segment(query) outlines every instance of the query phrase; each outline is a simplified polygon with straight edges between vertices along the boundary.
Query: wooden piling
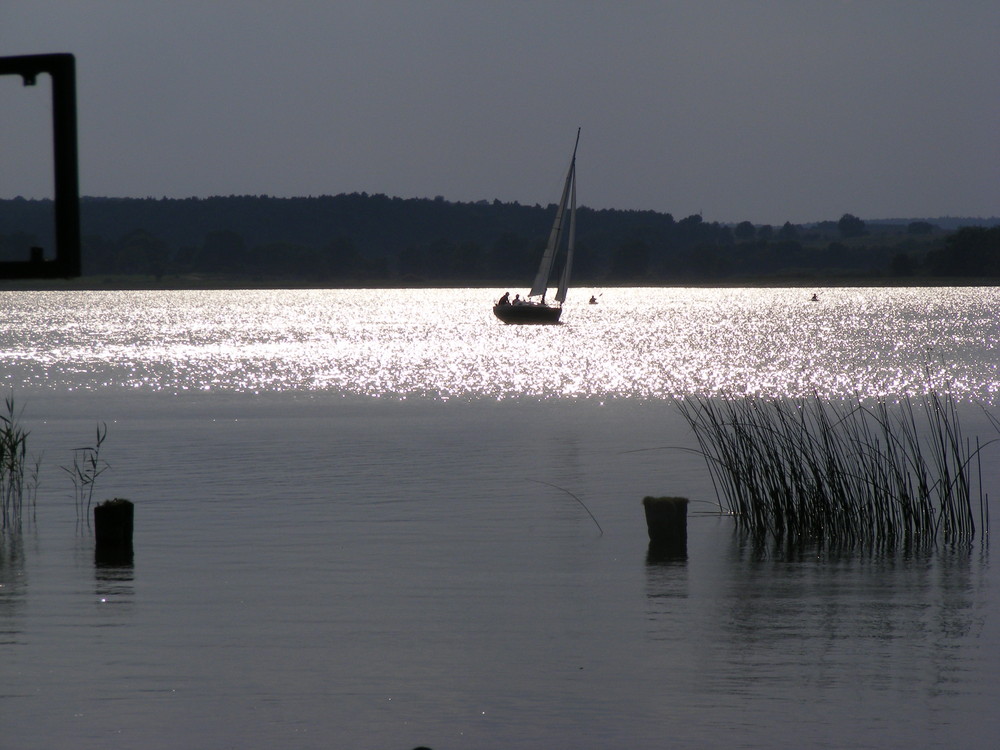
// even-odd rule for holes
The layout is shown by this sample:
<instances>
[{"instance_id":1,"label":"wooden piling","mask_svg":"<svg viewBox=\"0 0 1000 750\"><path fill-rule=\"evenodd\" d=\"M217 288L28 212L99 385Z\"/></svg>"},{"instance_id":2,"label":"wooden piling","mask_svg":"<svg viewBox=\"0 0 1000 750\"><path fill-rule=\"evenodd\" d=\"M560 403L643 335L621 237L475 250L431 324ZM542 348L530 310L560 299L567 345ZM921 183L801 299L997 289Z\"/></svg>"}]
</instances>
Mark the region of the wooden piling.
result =
<instances>
[{"instance_id":1,"label":"wooden piling","mask_svg":"<svg viewBox=\"0 0 1000 750\"><path fill-rule=\"evenodd\" d=\"M653 497L647 496L643 500L650 544L649 548L650 554L657 557L687 558L687 540L686 523L688 499L678 497Z\"/></svg>"},{"instance_id":2,"label":"wooden piling","mask_svg":"<svg viewBox=\"0 0 1000 750\"><path fill-rule=\"evenodd\" d=\"M95 551L95 561L101 564L122 564L132 562L133 546L134 504L126 499L116 498L94 506L94 520L96 544Z\"/></svg>"}]
</instances>

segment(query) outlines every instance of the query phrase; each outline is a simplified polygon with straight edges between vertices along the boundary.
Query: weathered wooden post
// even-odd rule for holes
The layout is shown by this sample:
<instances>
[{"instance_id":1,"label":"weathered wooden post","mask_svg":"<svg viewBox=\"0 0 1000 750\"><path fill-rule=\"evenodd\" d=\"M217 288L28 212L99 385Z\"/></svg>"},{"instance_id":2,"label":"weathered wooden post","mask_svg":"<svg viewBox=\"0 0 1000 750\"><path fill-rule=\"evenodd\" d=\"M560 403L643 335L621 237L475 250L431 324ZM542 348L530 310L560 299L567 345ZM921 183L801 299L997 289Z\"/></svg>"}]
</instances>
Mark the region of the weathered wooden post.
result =
<instances>
[{"instance_id":1,"label":"weathered wooden post","mask_svg":"<svg viewBox=\"0 0 1000 750\"><path fill-rule=\"evenodd\" d=\"M98 564L127 564L132 562L133 554L133 544L134 504L126 499L116 498L94 506L95 537L96 539L95 560Z\"/></svg>"},{"instance_id":2,"label":"weathered wooden post","mask_svg":"<svg viewBox=\"0 0 1000 750\"><path fill-rule=\"evenodd\" d=\"M687 559L687 541L686 522L688 499L678 497L652 497L648 496L643 499L649 539L649 556L661 559Z\"/></svg>"}]
</instances>

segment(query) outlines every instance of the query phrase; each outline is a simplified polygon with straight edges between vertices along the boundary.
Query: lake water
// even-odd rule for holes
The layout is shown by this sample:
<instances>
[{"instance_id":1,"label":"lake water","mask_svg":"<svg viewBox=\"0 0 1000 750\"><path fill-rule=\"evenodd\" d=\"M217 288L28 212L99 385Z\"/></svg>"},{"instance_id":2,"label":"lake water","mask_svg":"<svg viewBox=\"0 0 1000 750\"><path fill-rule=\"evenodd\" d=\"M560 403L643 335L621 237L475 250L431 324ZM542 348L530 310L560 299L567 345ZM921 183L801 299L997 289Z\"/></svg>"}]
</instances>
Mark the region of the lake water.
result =
<instances>
[{"instance_id":1,"label":"lake water","mask_svg":"<svg viewBox=\"0 0 1000 750\"><path fill-rule=\"evenodd\" d=\"M0 746L9 748L606 748L979 748L1000 737L1000 585L984 542L919 551L786 554L749 544L720 514L704 462L677 447L694 445L671 400L683 395L896 396L945 387L960 400L964 430L988 440L998 436L982 408L993 410L999 384L997 289L824 289L814 304L805 290L597 289L600 305L569 304L558 327L503 326L488 307L503 290L232 291L218 292L0 292L0 386L15 400L41 468L36 508L0 541ZM109 428L94 500L120 496L136 503L134 564L96 567L92 530L77 520L67 466L103 422ZM641 499L649 495L683 495L692 499L686 560L650 561ZM988 450L982 480L992 495L1000 488L1000 460Z\"/></svg>"}]
</instances>

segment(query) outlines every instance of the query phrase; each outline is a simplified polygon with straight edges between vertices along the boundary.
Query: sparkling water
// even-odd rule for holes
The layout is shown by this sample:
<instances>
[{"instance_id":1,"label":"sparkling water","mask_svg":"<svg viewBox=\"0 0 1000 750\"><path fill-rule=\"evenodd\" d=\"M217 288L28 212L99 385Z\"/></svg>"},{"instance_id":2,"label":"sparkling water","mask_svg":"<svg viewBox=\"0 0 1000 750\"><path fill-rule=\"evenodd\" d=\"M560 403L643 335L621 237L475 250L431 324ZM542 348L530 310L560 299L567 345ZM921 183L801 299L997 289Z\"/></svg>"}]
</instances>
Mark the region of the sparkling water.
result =
<instances>
[{"instance_id":1,"label":"sparkling water","mask_svg":"<svg viewBox=\"0 0 1000 750\"><path fill-rule=\"evenodd\" d=\"M996 438L988 416L998 388L994 289L845 289L819 291L792 289L594 289L598 305L568 304L560 326L505 326L491 316L494 289L153 292L0 292L0 372L40 463L38 501L0 542L0 710L3 748L151 748L431 748L985 747L1000 733L995 676L1000 670L1000 588L982 538L967 547L909 551L795 554L749 543L720 514L710 479L671 400L686 394L895 398L945 388L960 400L966 432ZM125 496L136 503L135 556L132 566L97 567L88 519L77 519L69 475L74 448L91 445L98 425L109 427L94 500ZM645 495L681 495L691 499L687 559L650 560L641 501ZM983 482L995 494L1000 474L995 452L986 452Z\"/></svg>"}]
</instances>

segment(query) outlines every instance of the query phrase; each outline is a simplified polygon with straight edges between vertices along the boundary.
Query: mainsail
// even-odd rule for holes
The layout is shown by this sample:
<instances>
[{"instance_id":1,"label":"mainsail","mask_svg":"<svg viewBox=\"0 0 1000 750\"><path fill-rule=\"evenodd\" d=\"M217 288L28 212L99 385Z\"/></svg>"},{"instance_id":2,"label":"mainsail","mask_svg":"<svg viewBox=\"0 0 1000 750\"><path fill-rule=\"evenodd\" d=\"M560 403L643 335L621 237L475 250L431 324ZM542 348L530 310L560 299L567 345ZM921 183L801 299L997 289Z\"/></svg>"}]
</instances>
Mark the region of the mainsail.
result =
<instances>
[{"instance_id":1,"label":"mainsail","mask_svg":"<svg viewBox=\"0 0 1000 750\"><path fill-rule=\"evenodd\" d=\"M576 206L576 194L575 163L572 170L573 172L573 179L571 193L570 216L570 223L565 264L560 279L560 281L555 299L561 304L565 302L572 268L575 242Z\"/></svg>"},{"instance_id":2,"label":"mainsail","mask_svg":"<svg viewBox=\"0 0 1000 750\"><path fill-rule=\"evenodd\" d=\"M580 132L579 128L570 166L568 170L556 216L544 254L528 296L541 295L543 302L555 256L561 244L564 232L565 217L567 206L572 202L571 208L568 256L556 300L563 303L566 293L565 287L568 283L575 230L575 159Z\"/></svg>"}]
</instances>

